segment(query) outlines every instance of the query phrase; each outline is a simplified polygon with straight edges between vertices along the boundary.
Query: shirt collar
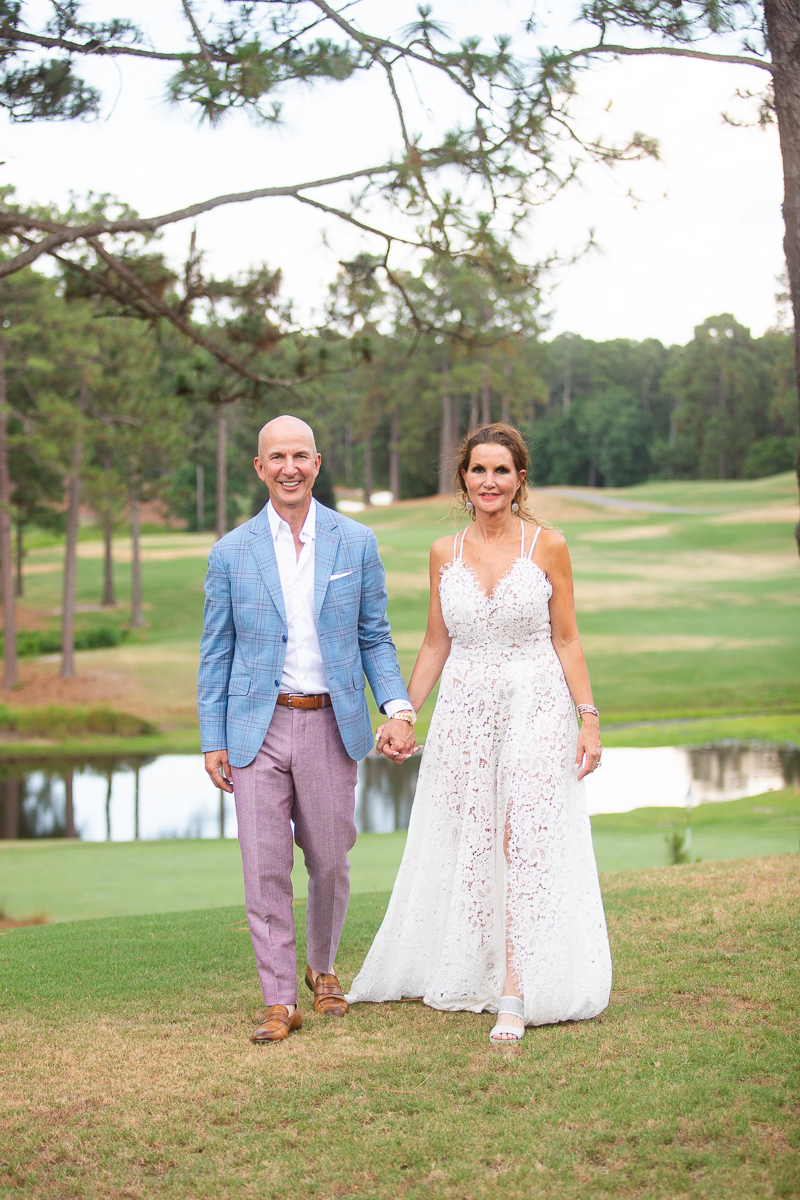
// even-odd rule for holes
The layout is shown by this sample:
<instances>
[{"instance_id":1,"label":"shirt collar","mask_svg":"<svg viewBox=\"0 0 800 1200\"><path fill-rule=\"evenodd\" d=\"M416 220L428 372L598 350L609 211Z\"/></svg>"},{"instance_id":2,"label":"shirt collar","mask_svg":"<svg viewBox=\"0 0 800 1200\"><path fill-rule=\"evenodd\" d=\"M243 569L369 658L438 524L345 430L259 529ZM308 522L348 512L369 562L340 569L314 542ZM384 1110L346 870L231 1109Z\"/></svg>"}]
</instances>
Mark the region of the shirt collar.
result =
<instances>
[{"instance_id":1,"label":"shirt collar","mask_svg":"<svg viewBox=\"0 0 800 1200\"><path fill-rule=\"evenodd\" d=\"M305 543L315 539L316 531L316 503L312 495L307 516L299 536L301 541ZM287 522L282 519L269 499L267 506L267 514L273 541L276 541L282 526L291 534L291 530Z\"/></svg>"}]
</instances>

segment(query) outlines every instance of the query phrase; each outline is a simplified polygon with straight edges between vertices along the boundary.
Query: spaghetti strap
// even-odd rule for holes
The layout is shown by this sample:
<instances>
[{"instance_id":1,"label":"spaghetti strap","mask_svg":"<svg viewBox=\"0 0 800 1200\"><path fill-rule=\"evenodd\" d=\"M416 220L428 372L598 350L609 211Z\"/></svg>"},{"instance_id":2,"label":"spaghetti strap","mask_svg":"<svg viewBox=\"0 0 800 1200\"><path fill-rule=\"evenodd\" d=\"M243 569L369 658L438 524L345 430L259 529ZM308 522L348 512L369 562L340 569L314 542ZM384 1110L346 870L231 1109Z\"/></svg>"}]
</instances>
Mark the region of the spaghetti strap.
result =
<instances>
[{"instance_id":1,"label":"spaghetti strap","mask_svg":"<svg viewBox=\"0 0 800 1200\"><path fill-rule=\"evenodd\" d=\"M457 551L458 533L454 536L453 553L453 560L455 561L457 558Z\"/></svg>"},{"instance_id":2,"label":"spaghetti strap","mask_svg":"<svg viewBox=\"0 0 800 1200\"><path fill-rule=\"evenodd\" d=\"M465 540L467 529L465 529L461 535L461 542L457 557L459 560L463 559L463 548ZM456 539L458 536L456 534Z\"/></svg>"},{"instance_id":3,"label":"spaghetti strap","mask_svg":"<svg viewBox=\"0 0 800 1200\"><path fill-rule=\"evenodd\" d=\"M532 562L534 551L538 537L541 531L541 526L538 526L529 551L527 556Z\"/></svg>"},{"instance_id":4,"label":"spaghetti strap","mask_svg":"<svg viewBox=\"0 0 800 1200\"><path fill-rule=\"evenodd\" d=\"M525 525L523 520L520 520L521 526L521 538L520 557L523 557L525 552Z\"/></svg>"}]
</instances>

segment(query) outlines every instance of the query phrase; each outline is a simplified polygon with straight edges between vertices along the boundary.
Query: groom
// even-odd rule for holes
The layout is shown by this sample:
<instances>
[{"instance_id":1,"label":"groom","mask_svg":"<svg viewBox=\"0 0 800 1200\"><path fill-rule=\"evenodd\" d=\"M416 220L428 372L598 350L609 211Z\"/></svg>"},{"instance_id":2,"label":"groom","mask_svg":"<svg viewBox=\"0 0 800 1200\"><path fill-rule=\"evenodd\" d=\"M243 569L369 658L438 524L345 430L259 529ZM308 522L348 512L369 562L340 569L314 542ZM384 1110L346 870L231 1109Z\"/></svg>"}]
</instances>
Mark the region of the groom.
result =
<instances>
[{"instance_id":1,"label":"groom","mask_svg":"<svg viewBox=\"0 0 800 1200\"><path fill-rule=\"evenodd\" d=\"M283 1040L303 1023L297 1003L297 975L291 877L294 840L303 851L308 875L306 982L318 1013L344 1016L348 1007L333 967L349 899L349 851L355 842L354 810L357 764L374 742L365 697L365 673L385 721L376 749L399 762L414 749L414 717L401 676L387 618L384 573L372 530L314 502L312 490L321 462L311 427L297 418L282 415L261 429L254 465L270 496L261 513L214 544L209 559L198 687L201 739L206 769L215 786L234 793L244 874L246 909L267 1014L250 1040L259 1044Z\"/></svg>"}]
</instances>

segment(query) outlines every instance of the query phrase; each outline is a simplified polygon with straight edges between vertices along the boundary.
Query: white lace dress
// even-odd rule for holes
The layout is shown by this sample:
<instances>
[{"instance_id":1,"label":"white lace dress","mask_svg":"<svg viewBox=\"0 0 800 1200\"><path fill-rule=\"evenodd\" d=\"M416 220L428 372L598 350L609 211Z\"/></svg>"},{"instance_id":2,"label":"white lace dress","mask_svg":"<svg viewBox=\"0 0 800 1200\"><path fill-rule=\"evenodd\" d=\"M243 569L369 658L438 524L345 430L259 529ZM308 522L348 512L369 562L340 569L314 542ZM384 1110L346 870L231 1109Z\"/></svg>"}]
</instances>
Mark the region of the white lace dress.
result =
<instances>
[{"instance_id":1,"label":"white lace dress","mask_svg":"<svg viewBox=\"0 0 800 1200\"><path fill-rule=\"evenodd\" d=\"M421 763L405 851L384 920L348 996L350 1003L420 997L433 1008L451 1011L496 1012L506 973L506 931L529 1026L591 1018L607 1007L611 984L611 959L584 792L575 763L577 722L563 671L551 641L549 602L553 587L532 558L536 537L527 556L521 552L489 597L463 559L463 540L440 576L442 612L452 641Z\"/></svg>"}]
</instances>

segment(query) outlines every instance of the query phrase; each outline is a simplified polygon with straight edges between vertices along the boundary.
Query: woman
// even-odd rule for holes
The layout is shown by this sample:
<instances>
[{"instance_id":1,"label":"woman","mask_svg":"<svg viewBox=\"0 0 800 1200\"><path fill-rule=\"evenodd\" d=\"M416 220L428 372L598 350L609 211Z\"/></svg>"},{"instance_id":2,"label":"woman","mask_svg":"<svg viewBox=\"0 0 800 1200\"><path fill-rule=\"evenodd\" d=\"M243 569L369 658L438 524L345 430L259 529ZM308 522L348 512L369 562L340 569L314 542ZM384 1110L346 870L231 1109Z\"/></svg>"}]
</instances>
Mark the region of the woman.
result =
<instances>
[{"instance_id":1,"label":"woman","mask_svg":"<svg viewBox=\"0 0 800 1200\"><path fill-rule=\"evenodd\" d=\"M525 1026L594 1017L607 1006L611 983L611 962L582 780L601 763L599 724L575 619L570 559L561 533L539 525L527 506L528 449L517 430L502 423L476 428L462 446L456 477L456 495L474 522L463 534L435 541L430 556L431 591L428 628L407 689L412 705L419 711L441 674L442 682L421 765L406 849L385 918L348 998L351 1003L419 997L436 1009L498 1012L500 1019L489 1035L492 1041L521 1040ZM582 719L578 728L573 701Z\"/></svg>"}]
</instances>

